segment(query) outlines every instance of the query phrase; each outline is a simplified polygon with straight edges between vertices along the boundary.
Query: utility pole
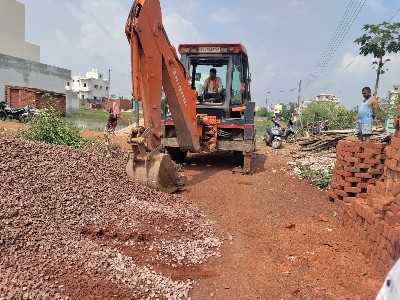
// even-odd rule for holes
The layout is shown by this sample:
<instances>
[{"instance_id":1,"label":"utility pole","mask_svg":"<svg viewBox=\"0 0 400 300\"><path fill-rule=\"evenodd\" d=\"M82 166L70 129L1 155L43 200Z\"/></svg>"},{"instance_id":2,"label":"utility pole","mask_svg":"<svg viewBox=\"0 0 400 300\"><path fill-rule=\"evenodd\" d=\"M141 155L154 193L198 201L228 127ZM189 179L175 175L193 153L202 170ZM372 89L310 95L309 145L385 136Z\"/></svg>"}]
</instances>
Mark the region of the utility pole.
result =
<instances>
[{"instance_id":1,"label":"utility pole","mask_svg":"<svg viewBox=\"0 0 400 300\"><path fill-rule=\"evenodd\" d=\"M298 114L300 110L300 98L301 88L302 80L299 81L298 94L298 104L297 102L298 106Z\"/></svg>"},{"instance_id":2,"label":"utility pole","mask_svg":"<svg viewBox=\"0 0 400 300\"><path fill-rule=\"evenodd\" d=\"M301 129L303 129L302 121L300 115L300 104L301 88L302 80L299 81L298 90L298 102L297 115L299 119L300 123ZM308 137L308 132L306 132L306 136Z\"/></svg>"},{"instance_id":3,"label":"utility pole","mask_svg":"<svg viewBox=\"0 0 400 300\"><path fill-rule=\"evenodd\" d=\"M108 69L108 75L109 89L109 95L111 95L111 86L110 82L111 78L111 74L110 76L111 71L112 70Z\"/></svg>"}]
</instances>

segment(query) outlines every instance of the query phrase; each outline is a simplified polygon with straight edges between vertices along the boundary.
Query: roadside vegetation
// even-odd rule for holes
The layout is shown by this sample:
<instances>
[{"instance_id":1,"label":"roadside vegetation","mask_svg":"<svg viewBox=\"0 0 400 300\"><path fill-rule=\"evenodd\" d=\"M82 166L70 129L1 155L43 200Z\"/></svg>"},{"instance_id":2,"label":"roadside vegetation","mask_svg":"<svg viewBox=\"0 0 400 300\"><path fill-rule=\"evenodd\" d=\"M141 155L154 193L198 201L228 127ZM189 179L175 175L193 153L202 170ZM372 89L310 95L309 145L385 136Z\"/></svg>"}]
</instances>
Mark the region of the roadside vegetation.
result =
<instances>
[{"instance_id":1,"label":"roadside vegetation","mask_svg":"<svg viewBox=\"0 0 400 300\"><path fill-rule=\"evenodd\" d=\"M300 166L300 175L306 180L322 189L326 189L330 186L331 182L332 174L333 170L331 169L313 169L309 167L305 166Z\"/></svg>"},{"instance_id":2,"label":"roadside vegetation","mask_svg":"<svg viewBox=\"0 0 400 300\"><path fill-rule=\"evenodd\" d=\"M90 129L97 131L103 131L105 126L107 122L109 113L103 109L99 110L95 109L87 109L80 107L79 113L73 114L68 114L65 118L66 120L75 124L79 126L88 126L89 124ZM129 111L122 111L119 119L118 120L118 127L125 127L130 125L135 122L136 117L135 116L135 112Z\"/></svg>"},{"instance_id":3,"label":"roadside vegetation","mask_svg":"<svg viewBox=\"0 0 400 300\"><path fill-rule=\"evenodd\" d=\"M42 142L50 144L55 144L68 146L77 149L86 149L92 146L93 142L80 136L81 128L60 116L60 114L53 110L42 110L39 114L32 119L30 123L30 127L21 131L22 136L28 139Z\"/></svg>"}]
</instances>

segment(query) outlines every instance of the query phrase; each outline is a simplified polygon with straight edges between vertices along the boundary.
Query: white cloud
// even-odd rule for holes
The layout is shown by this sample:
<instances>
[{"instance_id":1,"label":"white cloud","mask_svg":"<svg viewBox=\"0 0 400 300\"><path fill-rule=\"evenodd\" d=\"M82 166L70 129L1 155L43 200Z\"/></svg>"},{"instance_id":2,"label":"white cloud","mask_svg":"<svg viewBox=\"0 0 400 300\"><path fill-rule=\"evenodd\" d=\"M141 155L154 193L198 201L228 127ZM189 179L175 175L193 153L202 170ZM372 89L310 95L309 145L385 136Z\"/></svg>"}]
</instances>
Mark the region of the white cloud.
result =
<instances>
[{"instance_id":1,"label":"white cloud","mask_svg":"<svg viewBox=\"0 0 400 300\"><path fill-rule=\"evenodd\" d=\"M367 2L366 0L366 5L367 5L373 10L380 13L387 11L387 10L384 6L381 0L368 0Z\"/></svg>"},{"instance_id":2,"label":"white cloud","mask_svg":"<svg viewBox=\"0 0 400 300\"><path fill-rule=\"evenodd\" d=\"M291 0L289 4L290 8L297 14L300 14L305 12L309 10L309 8L305 1L303 0Z\"/></svg>"},{"instance_id":3,"label":"white cloud","mask_svg":"<svg viewBox=\"0 0 400 300\"><path fill-rule=\"evenodd\" d=\"M70 42L70 40L68 36L60 29L57 29L54 31L58 40L62 43L66 45L68 45Z\"/></svg>"},{"instance_id":4,"label":"white cloud","mask_svg":"<svg viewBox=\"0 0 400 300\"><path fill-rule=\"evenodd\" d=\"M363 80L367 76L365 75L372 71L372 64L373 58L369 56L355 55L351 53L345 53L342 57L339 67L335 69L336 76L340 78L349 78L356 79L359 81Z\"/></svg>"},{"instance_id":5,"label":"white cloud","mask_svg":"<svg viewBox=\"0 0 400 300\"><path fill-rule=\"evenodd\" d=\"M184 43L197 42L202 39L200 39L200 35L196 28L192 22L187 20L177 13L173 13L168 15L163 18L163 22L165 29L172 44L177 45L175 44Z\"/></svg>"},{"instance_id":6,"label":"white cloud","mask_svg":"<svg viewBox=\"0 0 400 300\"><path fill-rule=\"evenodd\" d=\"M218 12L211 13L210 18L211 16L211 20L217 23L226 24L230 24L235 23L240 20L240 15L237 14L225 8L222 8L217 11Z\"/></svg>"},{"instance_id":7,"label":"white cloud","mask_svg":"<svg viewBox=\"0 0 400 300\"><path fill-rule=\"evenodd\" d=\"M123 25L128 13L119 1L91 0L84 0L78 6L70 2L65 2L65 6L68 12L76 19L81 31L78 39L77 46L83 50L90 54L99 54L106 55L114 52L118 52L118 47L114 47L113 45L124 42L125 37Z\"/></svg>"}]
</instances>

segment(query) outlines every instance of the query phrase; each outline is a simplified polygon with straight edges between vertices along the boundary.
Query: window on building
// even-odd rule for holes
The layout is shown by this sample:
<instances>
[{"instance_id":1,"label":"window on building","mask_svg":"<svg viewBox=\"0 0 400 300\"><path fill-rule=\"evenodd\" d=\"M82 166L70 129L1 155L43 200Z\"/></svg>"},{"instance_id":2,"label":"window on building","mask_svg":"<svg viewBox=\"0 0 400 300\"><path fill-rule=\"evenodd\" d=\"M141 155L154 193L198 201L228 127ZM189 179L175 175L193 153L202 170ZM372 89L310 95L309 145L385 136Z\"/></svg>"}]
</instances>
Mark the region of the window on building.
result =
<instances>
[{"instance_id":1,"label":"window on building","mask_svg":"<svg viewBox=\"0 0 400 300\"><path fill-rule=\"evenodd\" d=\"M102 90L102 86L100 86L100 90Z\"/></svg>"},{"instance_id":2,"label":"window on building","mask_svg":"<svg viewBox=\"0 0 400 300\"><path fill-rule=\"evenodd\" d=\"M106 87L106 91L107 90L110 88Z\"/></svg>"},{"instance_id":3,"label":"window on building","mask_svg":"<svg viewBox=\"0 0 400 300\"><path fill-rule=\"evenodd\" d=\"M102 75L99 76L101 80L102 76Z\"/></svg>"},{"instance_id":4,"label":"window on building","mask_svg":"<svg viewBox=\"0 0 400 300\"><path fill-rule=\"evenodd\" d=\"M75 82L75 80L72 81Z\"/></svg>"},{"instance_id":5,"label":"window on building","mask_svg":"<svg viewBox=\"0 0 400 300\"><path fill-rule=\"evenodd\" d=\"M81 99L85 99L85 96L83 95L82 94Z\"/></svg>"},{"instance_id":6,"label":"window on building","mask_svg":"<svg viewBox=\"0 0 400 300\"><path fill-rule=\"evenodd\" d=\"M97 89L98 87L98 85L94 85L94 88Z\"/></svg>"},{"instance_id":7,"label":"window on building","mask_svg":"<svg viewBox=\"0 0 400 300\"><path fill-rule=\"evenodd\" d=\"M71 83L67 82L67 86L70 86L70 84Z\"/></svg>"},{"instance_id":8,"label":"window on building","mask_svg":"<svg viewBox=\"0 0 400 300\"><path fill-rule=\"evenodd\" d=\"M87 87L87 83L84 83L84 87Z\"/></svg>"},{"instance_id":9,"label":"window on building","mask_svg":"<svg viewBox=\"0 0 400 300\"><path fill-rule=\"evenodd\" d=\"M94 100L97 100L97 98L98 97L94 96Z\"/></svg>"}]
</instances>

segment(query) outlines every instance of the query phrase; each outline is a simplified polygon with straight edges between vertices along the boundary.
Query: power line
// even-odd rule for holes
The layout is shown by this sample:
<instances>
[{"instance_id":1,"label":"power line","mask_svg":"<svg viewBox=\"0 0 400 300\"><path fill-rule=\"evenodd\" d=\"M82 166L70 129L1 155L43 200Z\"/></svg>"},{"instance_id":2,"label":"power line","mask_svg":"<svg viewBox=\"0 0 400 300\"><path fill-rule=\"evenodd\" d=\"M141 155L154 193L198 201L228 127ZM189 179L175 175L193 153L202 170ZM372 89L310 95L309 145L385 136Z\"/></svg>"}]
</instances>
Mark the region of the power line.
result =
<instances>
[{"instance_id":1,"label":"power line","mask_svg":"<svg viewBox=\"0 0 400 300\"><path fill-rule=\"evenodd\" d=\"M342 69L345 70L351 65L352 65L352 64L356 59L360 57L360 55L359 55L355 57L354 57L352 61L344 68ZM389 22L395 17L400 10L400 7L395 13L388 21Z\"/></svg>"},{"instance_id":2,"label":"power line","mask_svg":"<svg viewBox=\"0 0 400 300\"><path fill-rule=\"evenodd\" d=\"M115 71L111 69L109 70L115 74L122 76L128 77L132 77L129 75L123 74Z\"/></svg>"},{"instance_id":3,"label":"power line","mask_svg":"<svg viewBox=\"0 0 400 300\"><path fill-rule=\"evenodd\" d=\"M400 8L399 8L394 15L390 18L388 22L390 22L397 14L400 10Z\"/></svg>"},{"instance_id":4,"label":"power line","mask_svg":"<svg viewBox=\"0 0 400 300\"><path fill-rule=\"evenodd\" d=\"M324 52L319 61L312 71L305 80L306 84L306 88L314 82L317 77L321 74L332 57L342 42L344 38L347 34L352 25L359 14L366 1L367 0L350 0L345 12L342 17L339 23Z\"/></svg>"}]
</instances>

